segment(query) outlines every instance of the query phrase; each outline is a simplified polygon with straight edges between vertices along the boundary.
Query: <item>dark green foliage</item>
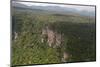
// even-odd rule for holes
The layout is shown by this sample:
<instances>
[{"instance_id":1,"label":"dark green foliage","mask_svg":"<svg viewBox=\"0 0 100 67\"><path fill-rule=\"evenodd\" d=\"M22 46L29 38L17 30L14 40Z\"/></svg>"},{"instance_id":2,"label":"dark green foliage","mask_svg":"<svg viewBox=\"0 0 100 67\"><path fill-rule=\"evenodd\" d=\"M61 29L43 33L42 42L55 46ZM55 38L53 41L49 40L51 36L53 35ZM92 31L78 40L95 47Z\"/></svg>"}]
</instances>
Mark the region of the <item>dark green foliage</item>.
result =
<instances>
[{"instance_id":1,"label":"dark green foliage","mask_svg":"<svg viewBox=\"0 0 100 67\"><path fill-rule=\"evenodd\" d=\"M68 62L83 61L95 61L96 59L96 49L95 40L95 24L94 20L90 18L80 16L75 16L71 15L71 16L55 14L54 15L44 14L37 14L30 12L29 13L24 11L25 12L15 10L13 14L12 15L12 35L14 38L14 32L17 32L18 34L18 35L17 39L12 38L12 57L11 61L12 65L16 65L33 64L40 64L57 63L61 63L61 59L64 51L68 52L70 54L70 58L69 58ZM47 43L48 42L41 43L41 32L42 28L46 26L46 25L50 25L51 27L52 28L57 31L57 32L62 34L63 36L62 46L61 47L53 48L49 47ZM73 16L75 18L72 20ZM90 23L89 21L91 19Z\"/></svg>"}]
</instances>

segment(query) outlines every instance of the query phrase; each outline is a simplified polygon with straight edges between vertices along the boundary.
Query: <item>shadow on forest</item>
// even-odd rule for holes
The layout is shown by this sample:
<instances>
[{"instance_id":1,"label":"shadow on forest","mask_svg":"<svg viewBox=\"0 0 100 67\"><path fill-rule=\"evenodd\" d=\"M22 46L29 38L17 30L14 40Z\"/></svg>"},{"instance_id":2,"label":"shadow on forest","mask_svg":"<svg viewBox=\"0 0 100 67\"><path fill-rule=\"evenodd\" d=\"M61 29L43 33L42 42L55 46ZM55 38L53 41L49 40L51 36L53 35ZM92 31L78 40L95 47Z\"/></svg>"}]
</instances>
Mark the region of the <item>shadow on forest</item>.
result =
<instances>
[{"instance_id":1,"label":"shadow on forest","mask_svg":"<svg viewBox=\"0 0 100 67\"><path fill-rule=\"evenodd\" d=\"M58 23L54 23L55 27L55 29L59 32L63 33L64 35L64 39L66 43L66 40L68 40L65 46L67 48L65 50L72 54L72 61L90 61L95 60L96 54L95 55L96 51L95 52L96 48L95 44L96 42L95 43L96 38L95 35L96 37L95 28L95 23L78 23L64 22L56 22Z\"/></svg>"}]
</instances>

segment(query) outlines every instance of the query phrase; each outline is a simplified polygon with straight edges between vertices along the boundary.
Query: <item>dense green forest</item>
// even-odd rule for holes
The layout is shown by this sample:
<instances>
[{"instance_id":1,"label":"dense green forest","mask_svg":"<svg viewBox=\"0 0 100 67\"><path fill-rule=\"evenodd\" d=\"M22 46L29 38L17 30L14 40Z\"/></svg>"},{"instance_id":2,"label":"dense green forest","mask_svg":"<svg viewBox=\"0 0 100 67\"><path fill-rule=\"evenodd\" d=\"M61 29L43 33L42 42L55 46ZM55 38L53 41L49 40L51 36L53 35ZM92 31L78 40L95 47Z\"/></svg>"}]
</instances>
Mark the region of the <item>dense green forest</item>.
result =
<instances>
[{"instance_id":1,"label":"dense green forest","mask_svg":"<svg viewBox=\"0 0 100 67\"><path fill-rule=\"evenodd\" d=\"M63 57L63 52L67 52L69 55L68 59L66 59L66 63L68 62L72 62L89 61L95 61L96 59L96 42L95 23L95 19L92 17L88 17L72 14L74 15L53 14L41 13L29 11L22 11L17 9L13 9L12 12L12 43L11 47L12 53L11 57L12 57L11 61L12 65L18 65L35 64L44 64L59 63L63 63L62 59ZM57 33L59 33L63 34L62 39L63 37L62 46L56 47L57 48L50 47L46 41L42 43L41 42L41 30L47 26L47 25L51 26L53 30L57 31Z\"/></svg>"}]
</instances>

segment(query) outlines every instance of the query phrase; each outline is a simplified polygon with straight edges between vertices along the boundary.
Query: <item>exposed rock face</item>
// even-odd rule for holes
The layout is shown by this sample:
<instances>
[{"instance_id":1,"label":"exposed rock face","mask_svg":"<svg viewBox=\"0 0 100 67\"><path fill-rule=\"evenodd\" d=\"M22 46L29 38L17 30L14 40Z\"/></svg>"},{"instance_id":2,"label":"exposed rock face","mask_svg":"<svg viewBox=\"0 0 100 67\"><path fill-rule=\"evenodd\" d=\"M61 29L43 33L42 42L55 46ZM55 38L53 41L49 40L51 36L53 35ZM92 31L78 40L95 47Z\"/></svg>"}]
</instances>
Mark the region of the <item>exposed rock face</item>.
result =
<instances>
[{"instance_id":1,"label":"exposed rock face","mask_svg":"<svg viewBox=\"0 0 100 67\"><path fill-rule=\"evenodd\" d=\"M55 30L51 28L49 28L48 26L42 29L41 42L44 43L46 42L47 43L49 47L55 48L60 47L59 49L63 46L62 41L63 43L63 34L59 33ZM70 54L65 51L62 51L61 60L61 62L67 62L67 61L69 58Z\"/></svg>"},{"instance_id":2,"label":"exposed rock face","mask_svg":"<svg viewBox=\"0 0 100 67\"><path fill-rule=\"evenodd\" d=\"M67 61L69 58L69 53L65 52L63 54L62 62L67 62Z\"/></svg>"},{"instance_id":3,"label":"exposed rock face","mask_svg":"<svg viewBox=\"0 0 100 67\"><path fill-rule=\"evenodd\" d=\"M16 32L14 32L14 40L16 40L18 36L18 33Z\"/></svg>"},{"instance_id":4,"label":"exposed rock face","mask_svg":"<svg viewBox=\"0 0 100 67\"><path fill-rule=\"evenodd\" d=\"M62 41L62 36L63 35L59 34L56 33L55 37L56 35L56 45L59 46L61 45Z\"/></svg>"},{"instance_id":5,"label":"exposed rock face","mask_svg":"<svg viewBox=\"0 0 100 67\"><path fill-rule=\"evenodd\" d=\"M55 34L53 30L47 29L47 35L48 39L47 42L50 47L54 47L53 46L55 42Z\"/></svg>"},{"instance_id":6,"label":"exposed rock face","mask_svg":"<svg viewBox=\"0 0 100 67\"><path fill-rule=\"evenodd\" d=\"M48 27L44 28L46 29L42 29L42 36L41 41L42 43L46 41L50 47L54 47L54 48L61 45L62 39L62 35L58 33L52 29L51 29Z\"/></svg>"}]
</instances>

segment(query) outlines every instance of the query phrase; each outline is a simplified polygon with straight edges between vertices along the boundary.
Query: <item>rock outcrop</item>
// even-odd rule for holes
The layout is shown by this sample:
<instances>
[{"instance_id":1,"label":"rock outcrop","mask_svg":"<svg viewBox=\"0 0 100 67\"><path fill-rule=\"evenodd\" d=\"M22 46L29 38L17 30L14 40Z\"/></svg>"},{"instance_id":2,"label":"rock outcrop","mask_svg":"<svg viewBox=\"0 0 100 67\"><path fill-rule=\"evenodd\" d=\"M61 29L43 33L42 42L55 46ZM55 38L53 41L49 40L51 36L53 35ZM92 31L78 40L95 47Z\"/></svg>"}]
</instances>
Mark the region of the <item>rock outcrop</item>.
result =
<instances>
[{"instance_id":1,"label":"rock outcrop","mask_svg":"<svg viewBox=\"0 0 100 67\"><path fill-rule=\"evenodd\" d=\"M56 31L52 29L51 29L47 26L46 28L42 29L41 40L42 44L43 42L47 42L50 48L51 47L56 48L56 47L60 47L62 42L62 34L61 33L57 33L57 31Z\"/></svg>"}]
</instances>

